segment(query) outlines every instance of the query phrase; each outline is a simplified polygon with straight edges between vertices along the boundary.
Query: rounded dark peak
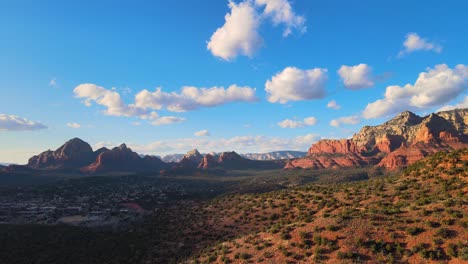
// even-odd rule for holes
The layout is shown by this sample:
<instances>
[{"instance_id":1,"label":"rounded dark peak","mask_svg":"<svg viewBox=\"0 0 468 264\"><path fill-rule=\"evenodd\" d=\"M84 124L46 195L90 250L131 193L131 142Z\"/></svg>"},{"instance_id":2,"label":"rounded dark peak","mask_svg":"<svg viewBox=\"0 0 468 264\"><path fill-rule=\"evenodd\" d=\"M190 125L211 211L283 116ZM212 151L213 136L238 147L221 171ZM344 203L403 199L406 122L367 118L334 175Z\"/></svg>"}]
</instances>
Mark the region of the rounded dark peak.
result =
<instances>
[{"instance_id":1,"label":"rounded dark peak","mask_svg":"<svg viewBox=\"0 0 468 264\"><path fill-rule=\"evenodd\" d=\"M231 160L244 159L241 156L234 151L230 151L232 152L224 152L219 156L220 161Z\"/></svg>"},{"instance_id":2,"label":"rounded dark peak","mask_svg":"<svg viewBox=\"0 0 468 264\"><path fill-rule=\"evenodd\" d=\"M102 153L105 152L109 151L110 150L105 147L102 147L100 148L94 152L96 156L97 156Z\"/></svg>"},{"instance_id":3,"label":"rounded dark peak","mask_svg":"<svg viewBox=\"0 0 468 264\"><path fill-rule=\"evenodd\" d=\"M74 138L73 138L67 141L66 143L84 143L88 144L86 142L81 139L77 137L76 137Z\"/></svg>"},{"instance_id":4,"label":"rounded dark peak","mask_svg":"<svg viewBox=\"0 0 468 264\"><path fill-rule=\"evenodd\" d=\"M91 147L88 143L84 141L79 138L74 138L70 140L66 142L66 143L56 150L56 152L69 154L71 152L92 152L92 148Z\"/></svg>"},{"instance_id":5,"label":"rounded dark peak","mask_svg":"<svg viewBox=\"0 0 468 264\"><path fill-rule=\"evenodd\" d=\"M128 149L128 148L125 143L123 143L118 147L120 150L124 150Z\"/></svg>"}]
</instances>

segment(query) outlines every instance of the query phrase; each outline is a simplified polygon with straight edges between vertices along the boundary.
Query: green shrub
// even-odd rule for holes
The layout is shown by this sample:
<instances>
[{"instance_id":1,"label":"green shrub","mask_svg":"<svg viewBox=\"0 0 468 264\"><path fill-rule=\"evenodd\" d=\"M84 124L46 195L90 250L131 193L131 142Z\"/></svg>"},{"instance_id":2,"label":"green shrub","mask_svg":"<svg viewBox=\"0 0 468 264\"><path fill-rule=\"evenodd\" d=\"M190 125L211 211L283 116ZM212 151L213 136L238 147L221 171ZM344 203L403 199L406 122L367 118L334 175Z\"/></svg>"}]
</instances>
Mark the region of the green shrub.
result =
<instances>
[{"instance_id":1,"label":"green shrub","mask_svg":"<svg viewBox=\"0 0 468 264\"><path fill-rule=\"evenodd\" d=\"M425 231L423 230L425 229L418 227L408 227L407 229L406 227L406 232L411 235L414 236L415 236Z\"/></svg>"}]
</instances>

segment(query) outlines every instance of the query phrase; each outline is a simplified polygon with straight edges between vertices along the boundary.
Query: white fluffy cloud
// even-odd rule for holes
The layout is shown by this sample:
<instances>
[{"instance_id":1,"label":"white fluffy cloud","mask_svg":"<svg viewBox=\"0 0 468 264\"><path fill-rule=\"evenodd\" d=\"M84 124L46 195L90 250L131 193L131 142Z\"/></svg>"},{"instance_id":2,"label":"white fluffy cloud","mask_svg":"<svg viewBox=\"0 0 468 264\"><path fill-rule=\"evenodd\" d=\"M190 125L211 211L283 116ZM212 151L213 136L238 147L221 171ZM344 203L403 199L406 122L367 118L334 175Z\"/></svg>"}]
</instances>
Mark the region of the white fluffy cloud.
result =
<instances>
[{"instance_id":1,"label":"white fluffy cloud","mask_svg":"<svg viewBox=\"0 0 468 264\"><path fill-rule=\"evenodd\" d=\"M67 123L67 126L71 128L77 129L81 127L81 125L75 122L70 122L72 123Z\"/></svg>"},{"instance_id":2,"label":"white fluffy cloud","mask_svg":"<svg viewBox=\"0 0 468 264\"><path fill-rule=\"evenodd\" d=\"M134 104L125 104L120 95L115 89L108 89L92 84L81 84L74 89L74 93L77 98L82 98L85 105L89 107L94 103L105 107L103 112L107 115L133 117L150 120L150 123L154 125L166 125L176 123L184 122L185 118L173 116L159 116L154 110L164 109L169 111L178 112L182 112L192 110L203 107L212 107L232 102L244 101L251 102L259 100L255 95L255 88L243 87L232 85L226 89L223 87L199 88L189 86L183 87L180 93L172 92L171 93L163 92L160 87L153 92L147 90L143 90L135 95L135 100Z\"/></svg>"},{"instance_id":3,"label":"white fluffy cloud","mask_svg":"<svg viewBox=\"0 0 468 264\"><path fill-rule=\"evenodd\" d=\"M302 128L306 126L312 126L316 124L317 124L318 121L317 118L313 117L308 117L306 118L305 118L301 121L296 120L286 119L282 121L277 123L277 125L283 128Z\"/></svg>"},{"instance_id":4,"label":"white fluffy cloud","mask_svg":"<svg viewBox=\"0 0 468 264\"><path fill-rule=\"evenodd\" d=\"M223 87L199 88L189 86L183 87L180 93L173 92L171 93L167 93L158 88L153 92L146 90L139 92L135 97L135 105L140 108L147 109L160 109L165 108L170 111L177 112L182 112L196 109L202 107L211 107L221 105L232 102L240 101L249 102L253 102L258 100L255 94L255 88L246 87L242 87L235 85L231 85L226 89Z\"/></svg>"},{"instance_id":5,"label":"white fluffy cloud","mask_svg":"<svg viewBox=\"0 0 468 264\"><path fill-rule=\"evenodd\" d=\"M283 32L283 36L285 37L291 34L292 29L296 29L303 34L307 29L305 25L305 17L296 15L291 6L288 0L255 0L255 4L258 6L266 6L263 13L264 15L272 18L274 25L285 24L286 28Z\"/></svg>"},{"instance_id":6,"label":"white fluffy cloud","mask_svg":"<svg viewBox=\"0 0 468 264\"><path fill-rule=\"evenodd\" d=\"M408 33L405 40L403 44L404 48L399 54L399 58L409 53L420 50L424 50L428 51L431 50L435 52L440 53L442 50L442 46L432 42L430 42L426 39L422 38L416 33Z\"/></svg>"},{"instance_id":7,"label":"white fluffy cloud","mask_svg":"<svg viewBox=\"0 0 468 264\"><path fill-rule=\"evenodd\" d=\"M371 67L366 64L360 64L353 66L342 65L338 71L338 73L344 84L346 88L354 90L372 87L374 84Z\"/></svg>"},{"instance_id":8,"label":"white fluffy cloud","mask_svg":"<svg viewBox=\"0 0 468 264\"><path fill-rule=\"evenodd\" d=\"M20 117L13 115L0 114L0 131L31 131L35 130L46 129L47 127L41 123L32 121L25 118Z\"/></svg>"},{"instance_id":9,"label":"white fluffy cloud","mask_svg":"<svg viewBox=\"0 0 468 264\"><path fill-rule=\"evenodd\" d=\"M309 100L323 98L326 92L325 88L327 79L327 69L316 68L307 70L303 70L293 67L287 67L281 72L272 77L271 80L266 81L265 86L265 90L268 95L268 101L274 103L278 102L284 104L290 101Z\"/></svg>"},{"instance_id":10,"label":"white fluffy cloud","mask_svg":"<svg viewBox=\"0 0 468 264\"><path fill-rule=\"evenodd\" d=\"M306 32L305 22L305 18L295 14L288 0L255 0L246 0L239 3L229 0L228 6L231 11L225 15L225 23L213 33L207 44L207 49L215 56L223 59L229 61L240 55L251 57L263 44L263 40L259 33L259 28L263 22L271 20L274 25L283 24L287 27L283 32L283 36L287 36L295 29L302 33ZM260 7L265 7L261 13Z\"/></svg>"},{"instance_id":11,"label":"white fluffy cloud","mask_svg":"<svg viewBox=\"0 0 468 264\"><path fill-rule=\"evenodd\" d=\"M76 97L84 99L84 104L88 107L92 105L92 101L107 108L103 111L106 115L119 116L128 116L126 117L134 116L138 117L142 119L153 119L158 116L156 112L152 112L142 108L136 106L132 104L126 105L121 98L119 93L115 91L106 89L97 85L87 83L89 84L81 84L76 87L74 91Z\"/></svg>"},{"instance_id":12,"label":"white fluffy cloud","mask_svg":"<svg viewBox=\"0 0 468 264\"><path fill-rule=\"evenodd\" d=\"M233 59L239 55L252 56L255 51L262 45L262 39L257 31L260 24L260 18L251 1L245 1L237 4L230 0L228 5L231 11L225 15L225 24L214 32L207 45L207 49L210 50L213 55L228 60Z\"/></svg>"},{"instance_id":13,"label":"white fluffy cloud","mask_svg":"<svg viewBox=\"0 0 468 264\"><path fill-rule=\"evenodd\" d=\"M205 130L198 131L194 133L195 136L200 137L208 136L210 135L209 131L205 129Z\"/></svg>"},{"instance_id":14,"label":"white fluffy cloud","mask_svg":"<svg viewBox=\"0 0 468 264\"><path fill-rule=\"evenodd\" d=\"M384 98L368 104L363 113L363 116L368 119L382 117L388 115L397 113L405 110L418 109L422 109L439 106L447 103L455 98L467 89L468 67L461 64L452 69L443 63L432 68L428 68L426 72L421 72L414 84L407 84L404 86L392 85L387 87Z\"/></svg>"},{"instance_id":15,"label":"white fluffy cloud","mask_svg":"<svg viewBox=\"0 0 468 264\"><path fill-rule=\"evenodd\" d=\"M181 138L164 140L151 142L147 144L127 144L131 149L141 154L161 155L175 153L185 153L189 150L196 148L202 153L229 151L235 151L239 153L266 152L284 150L299 150L303 151L308 149L313 143L321 138L316 134L306 134L306 135L290 138L259 136L238 136L230 138L212 138L208 137L186 138ZM110 142L100 142L94 145L94 148L106 147L111 148L116 145Z\"/></svg>"},{"instance_id":16,"label":"white fluffy cloud","mask_svg":"<svg viewBox=\"0 0 468 264\"><path fill-rule=\"evenodd\" d=\"M356 124L360 123L360 119L359 116L348 116L346 117L342 117L335 119L331 120L330 123L331 126L338 127L342 125L343 124Z\"/></svg>"},{"instance_id":17,"label":"white fluffy cloud","mask_svg":"<svg viewBox=\"0 0 468 264\"><path fill-rule=\"evenodd\" d=\"M331 100L333 101L329 101L327 104L327 108L331 108L335 110L339 110L341 108L340 104L339 106L335 100Z\"/></svg>"},{"instance_id":18,"label":"white fluffy cloud","mask_svg":"<svg viewBox=\"0 0 468 264\"><path fill-rule=\"evenodd\" d=\"M183 118L174 116L161 116L163 117L159 117L152 120L151 123L152 125L156 125L156 126L173 124L178 123L184 122L187 119Z\"/></svg>"},{"instance_id":19,"label":"white fluffy cloud","mask_svg":"<svg viewBox=\"0 0 468 264\"><path fill-rule=\"evenodd\" d=\"M445 111L457 109L461 109L468 108L468 96L465 96L463 100L460 102L454 105L448 105L444 106L437 111Z\"/></svg>"}]
</instances>

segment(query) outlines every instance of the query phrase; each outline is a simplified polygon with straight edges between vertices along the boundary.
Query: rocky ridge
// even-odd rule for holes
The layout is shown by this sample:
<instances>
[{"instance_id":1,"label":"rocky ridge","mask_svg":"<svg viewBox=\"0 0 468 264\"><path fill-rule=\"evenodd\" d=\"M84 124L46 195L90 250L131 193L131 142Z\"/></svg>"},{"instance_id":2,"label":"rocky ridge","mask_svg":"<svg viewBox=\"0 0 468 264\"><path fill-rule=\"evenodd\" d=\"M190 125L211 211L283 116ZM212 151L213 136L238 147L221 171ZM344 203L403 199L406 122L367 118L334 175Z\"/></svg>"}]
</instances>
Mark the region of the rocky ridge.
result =
<instances>
[{"instance_id":1,"label":"rocky ridge","mask_svg":"<svg viewBox=\"0 0 468 264\"><path fill-rule=\"evenodd\" d=\"M401 113L392 119L380 125L363 127L360 132L354 135L351 139L331 140L321 140L311 146L306 157L292 160L286 164L285 169L300 168L312 168L316 169L323 168L359 167L371 165L376 165L392 170L406 166L430 154L443 150L459 149L467 145L467 133L468 109L456 109L456 110L440 112L423 117L418 116L411 112L407 111Z\"/></svg>"},{"instance_id":2,"label":"rocky ridge","mask_svg":"<svg viewBox=\"0 0 468 264\"><path fill-rule=\"evenodd\" d=\"M90 145L86 142L78 138L73 138L54 151L48 150L30 158L28 162L27 167L35 169L46 169L71 168L83 166L93 162L97 155L93 151Z\"/></svg>"},{"instance_id":3,"label":"rocky ridge","mask_svg":"<svg viewBox=\"0 0 468 264\"><path fill-rule=\"evenodd\" d=\"M147 156L141 157L135 152L134 152L124 144L122 144L118 147L116 147L111 150L106 149L102 149L98 150L100 152L95 161L95 162L89 165L82 168L81 169L82 172L94 173L99 172L109 172L113 171L126 172L153 171L158 171L166 165L159 158L152 156Z\"/></svg>"}]
</instances>

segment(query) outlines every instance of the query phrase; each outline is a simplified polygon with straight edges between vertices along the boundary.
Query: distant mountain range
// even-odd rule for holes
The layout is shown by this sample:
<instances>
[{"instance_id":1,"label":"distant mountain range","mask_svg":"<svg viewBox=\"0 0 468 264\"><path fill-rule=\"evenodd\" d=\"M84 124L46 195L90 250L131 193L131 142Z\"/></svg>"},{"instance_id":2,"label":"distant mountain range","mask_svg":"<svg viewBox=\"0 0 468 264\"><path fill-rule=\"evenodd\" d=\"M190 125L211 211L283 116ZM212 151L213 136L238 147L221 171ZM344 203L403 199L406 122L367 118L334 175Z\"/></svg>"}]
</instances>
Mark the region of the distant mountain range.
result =
<instances>
[{"instance_id":1,"label":"distant mountain range","mask_svg":"<svg viewBox=\"0 0 468 264\"><path fill-rule=\"evenodd\" d=\"M320 169L329 168L359 167L376 165L391 170L404 167L437 151L459 149L468 146L468 109L458 109L436 113L421 117L409 111L403 112L384 124L376 126L365 126L350 139L332 140L321 140L311 146L307 153L295 151L280 151L261 154L251 154L240 155L235 152L212 153L203 155L194 149L181 156L177 154L160 158L156 156L141 156L123 144L112 149L102 148L94 151L88 143L78 138L71 139L55 151L48 150L30 158L27 165L10 165L3 169L11 172L34 171L53 171L76 172L88 174L116 172L155 172L163 174L191 173L197 170L214 169L270 169L283 168L287 169L304 168Z\"/></svg>"},{"instance_id":2,"label":"distant mountain range","mask_svg":"<svg viewBox=\"0 0 468 264\"><path fill-rule=\"evenodd\" d=\"M165 155L167 156L162 157L162 161L163 161L167 163L175 162L179 162L183 157L186 154L168 154L170 155Z\"/></svg>"},{"instance_id":3,"label":"distant mountain range","mask_svg":"<svg viewBox=\"0 0 468 264\"><path fill-rule=\"evenodd\" d=\"M298 158L303 157L307 154L307 152L299 151L273 151L275 152L261 153L253 153L239 154L242 156L248 159L255 160L281 160Z\"/></svg>"},{"instance_id":4,"label":"distant mountain range","mask_svg":"<svg viewBox=\"0 0 468 264\"><path fill-rule=\"evenodd\" d=\"M286 162L270 161L256 161L247 159L234 152L223 152L214 156L210 154L202 155L195 149L188 152L177 162L166 163L156 156L142 156L133 151L124 144L111 149L103 148L93 151L90 145L77 137L68 141L55 151L49 150L43 152L30 158L26 165L10 165L1 169L11 172L48 172L52 171L91 174L116 172L123 173L150 172L164 174L170 174L191 173L197 170L214 169L278 169L284 166Z\"/></svg>"},{"instance_id":5,"label":"distant mountain range","mask_svg":"<svg viewBox=\"0 0 468 264\"><path fill-rule=\"evenodd\" d=\"M248 159L253 160L281 160L297 158L305 156L308 153L304 151L272 151L274 152L262 153L254 153L238 154L241 156ZM180 162L185 154L170 154L162 157L162 161L167 163L174 162ZM214 156L218 156L222 153L209 153L210 155ZM205 153L201 155L206 155Z\"/></svg>"}]
</instances>

